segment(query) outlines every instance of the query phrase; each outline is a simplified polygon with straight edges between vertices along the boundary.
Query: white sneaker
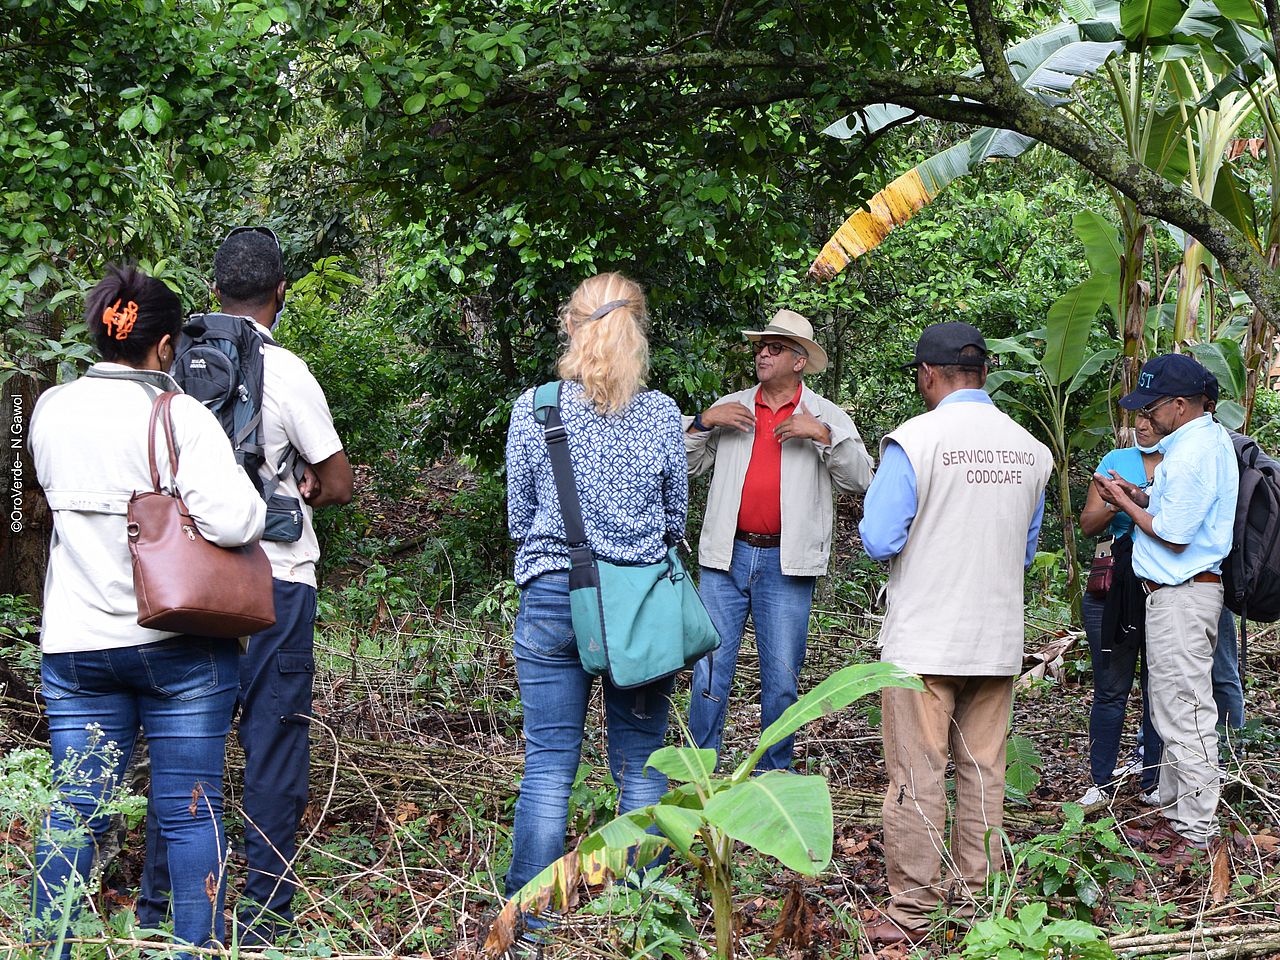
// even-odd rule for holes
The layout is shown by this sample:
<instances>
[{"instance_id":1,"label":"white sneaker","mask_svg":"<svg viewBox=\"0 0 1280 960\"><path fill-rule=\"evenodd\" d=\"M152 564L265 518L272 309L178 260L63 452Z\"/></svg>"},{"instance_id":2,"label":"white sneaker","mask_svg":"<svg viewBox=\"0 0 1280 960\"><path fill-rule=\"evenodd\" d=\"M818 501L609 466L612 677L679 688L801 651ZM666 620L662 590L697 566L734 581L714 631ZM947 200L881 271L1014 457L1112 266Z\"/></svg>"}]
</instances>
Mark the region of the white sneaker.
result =
<instances>
[{"instance_id":1,"label":"white sneaker","mask_svg":"<svg viewBox=\"0 0 1280 960\"><path fill-rule=\"evenodd\" d=\"M1088 812L1106 805L1110 799L1109 794L1096 785L1091 785L1081 797L1076 802Z\"/></svg>"},{"instance_id":2,"label":"white sneaker","mask_svg":"<svg viewBox=\"0 0 1280 960\"><path fill-rule=\"evenodd\" d=\"M1120 761L1112 772L1113 780L1121 780L1139 771L1142 766L1142 760L1140 756L1134 756L1126 761Z\"/></svg>"},{"instance_id":3,"label":"white sneaker","mask_svg":"<svg viewBox=\"0 0 1280 960\"><path fill-rule=\"evenodd\" d=\"M1143 792L1139 794L1139 801L1142 805L1150 807L1160 807L1161 803L1158 785L1149 791Z\"/></svg>"}]
</instances>

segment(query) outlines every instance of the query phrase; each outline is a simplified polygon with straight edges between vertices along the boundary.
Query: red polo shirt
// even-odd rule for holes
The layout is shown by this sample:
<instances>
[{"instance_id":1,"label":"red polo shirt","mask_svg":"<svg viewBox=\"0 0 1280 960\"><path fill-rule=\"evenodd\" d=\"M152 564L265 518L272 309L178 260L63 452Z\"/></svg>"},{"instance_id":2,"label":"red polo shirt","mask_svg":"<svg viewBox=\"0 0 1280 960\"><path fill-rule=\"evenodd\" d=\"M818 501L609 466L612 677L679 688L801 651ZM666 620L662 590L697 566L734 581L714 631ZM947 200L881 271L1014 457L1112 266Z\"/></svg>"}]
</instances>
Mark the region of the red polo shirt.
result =
<instances>
[{"instance_id":1,"label":"red polo shirt","mask_svg":"<svg viewBox=\"0 0 1280 960\"><path fill-rule=\"evenodd\" d=\"M774 412L762 398L762 390L757 390L755 402L755 431L751 458L743 484L741 501L737 524L738 529L750 533L765 535L778 535L781 531L780 492L781 470L781 443L774 435L775 428L795 412L801 396L802 384L791 399Z\"/></svg>"}]
</instances>

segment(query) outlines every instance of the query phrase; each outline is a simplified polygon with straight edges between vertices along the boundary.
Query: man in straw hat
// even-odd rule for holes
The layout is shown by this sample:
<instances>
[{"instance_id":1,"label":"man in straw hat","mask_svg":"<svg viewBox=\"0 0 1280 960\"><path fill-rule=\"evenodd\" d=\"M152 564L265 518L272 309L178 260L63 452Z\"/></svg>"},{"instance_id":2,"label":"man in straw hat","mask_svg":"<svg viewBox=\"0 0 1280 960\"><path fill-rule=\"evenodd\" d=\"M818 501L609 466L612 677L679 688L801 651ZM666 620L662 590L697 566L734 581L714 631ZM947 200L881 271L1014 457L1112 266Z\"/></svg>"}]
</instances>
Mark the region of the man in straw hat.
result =
<instances>
[{"instance_id":1,"label":"man in straw hat","mask_svg":"<svg viewBox=\"0 0 1280 960\"><path fill-rule=\"evenodd\" d=\"M832 488L851 493L864 492L872 476L872 460L848 414L804 385L803 374L825 370L828 359L807 318L784 308L761 330L743 332L753 346L757 386L722 397L703 413L685 419L689 471L693 476L714 468L699 545L702 598L722 638L722 647L695 667L689 725L698 747L719 750L741 639L748 613L754 622L760 665L762 731L797 699L797 679L805 657L810 607L816 577L826 573L832 537L833 513ZM793 737L770 747L759 764L759 769L787 769L791 764Z\"/></svg>"},{"instance_id":2,"label":"man in straw hat","mask_svg":"<svg viewBox=\"0 0 1280 960\"><path fill-rule=\"evenodd\" d=\"M929 917L946 896L960 913L970 912L999 853L1005 784L1006 748L1014 679L1023 664L1024 572L1034 555L1043 514L1044 492L1053 466L1051 451L995 406L983 388L987 374L987 348L980 331L966 322L945 322L924 329L908 369L928 412L907 421L882 440L880 468L867 494L860 531L865 550L873 559L889 561L886 611L880 635L883 659L922 676L924 689L887 688L882 691L882 729L888 787L883 807L884 851L890 896L883 921L863 931L875 943L916 943L929 936ZM947 758L954 760L955 802L947 851ZM947 859L953 881L943 889L943 859Z\"/></svg>"}]
</instances>

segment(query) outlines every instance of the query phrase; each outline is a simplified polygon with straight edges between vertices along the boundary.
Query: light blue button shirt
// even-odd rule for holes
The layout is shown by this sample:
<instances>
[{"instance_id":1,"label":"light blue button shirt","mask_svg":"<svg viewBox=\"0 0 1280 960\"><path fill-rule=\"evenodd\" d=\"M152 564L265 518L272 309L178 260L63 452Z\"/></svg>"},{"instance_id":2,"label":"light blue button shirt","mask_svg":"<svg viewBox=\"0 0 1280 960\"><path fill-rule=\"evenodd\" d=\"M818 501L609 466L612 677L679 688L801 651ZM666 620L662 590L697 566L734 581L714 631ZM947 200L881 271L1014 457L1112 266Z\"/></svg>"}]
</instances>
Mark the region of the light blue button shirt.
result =
<instances>
[{"instance_id":1,"label":"light blue button shirt","mask_svg":"<svg viewBox=\"0 0 1280 960\"><path fill-rule=\"evenodd\" d=\"M1188 545L1178 553L1135 528L1132 561L1136 575L1163 585L1181 584L1201 572L1221 573L1222 560L1231 549L1240 472L1229 433L1207 413L1164 437L1158 446L1165 457L1155 471L1148 510L1153 516L1153 531L1166 542Z\"/></svg>"},{"instance_id":2,"label":"light blue button shirt","mask_svg":"<svg viewBox=\"0 0 1280 960\"><path fill-rule=\"evenodd\" d=\"M864 549L872 559L883 561L895 556L905 547L911 526L918 509L918 500L915 471L908 457L899 444L891 441L884 448L881 461L864 499L864 516L858 527ZM1035 554L1043 518L1044 496L1043 491L1029 528L1024 566L1029 567ZM938 407L955 402L992 403L989 395L982 389L961 389L953 392L941 400Z\"/></svg>"}]
</instances>

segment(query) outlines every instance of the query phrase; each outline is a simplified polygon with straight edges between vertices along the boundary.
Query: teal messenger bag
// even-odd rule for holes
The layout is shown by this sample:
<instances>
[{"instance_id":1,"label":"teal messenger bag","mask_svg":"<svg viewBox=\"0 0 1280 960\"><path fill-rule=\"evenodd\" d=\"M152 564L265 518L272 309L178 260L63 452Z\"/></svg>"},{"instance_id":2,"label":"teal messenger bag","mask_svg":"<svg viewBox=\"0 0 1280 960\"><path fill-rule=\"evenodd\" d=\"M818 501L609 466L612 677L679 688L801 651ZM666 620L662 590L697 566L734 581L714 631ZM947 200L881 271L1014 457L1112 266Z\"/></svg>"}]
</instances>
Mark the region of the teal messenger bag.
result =
<instances>
[{"instance_id":1,"label":"teal messenger bag","mask_svg":"<svg viewBox=\"0 0 1280 960\"><path fill-rule=\"evenodd\" d=\"M535 419L543 426L564 521L571 562L569 577L572 622L582 667L592 676L607 675L617 689L639 688L682 671L719 647L721 640L669 535L667 555L657 563L631 565L615 564L595 557L587 540L568 445L559 410L560 380L539 386L534 397Z\"/></svg>"}]
</instances>

